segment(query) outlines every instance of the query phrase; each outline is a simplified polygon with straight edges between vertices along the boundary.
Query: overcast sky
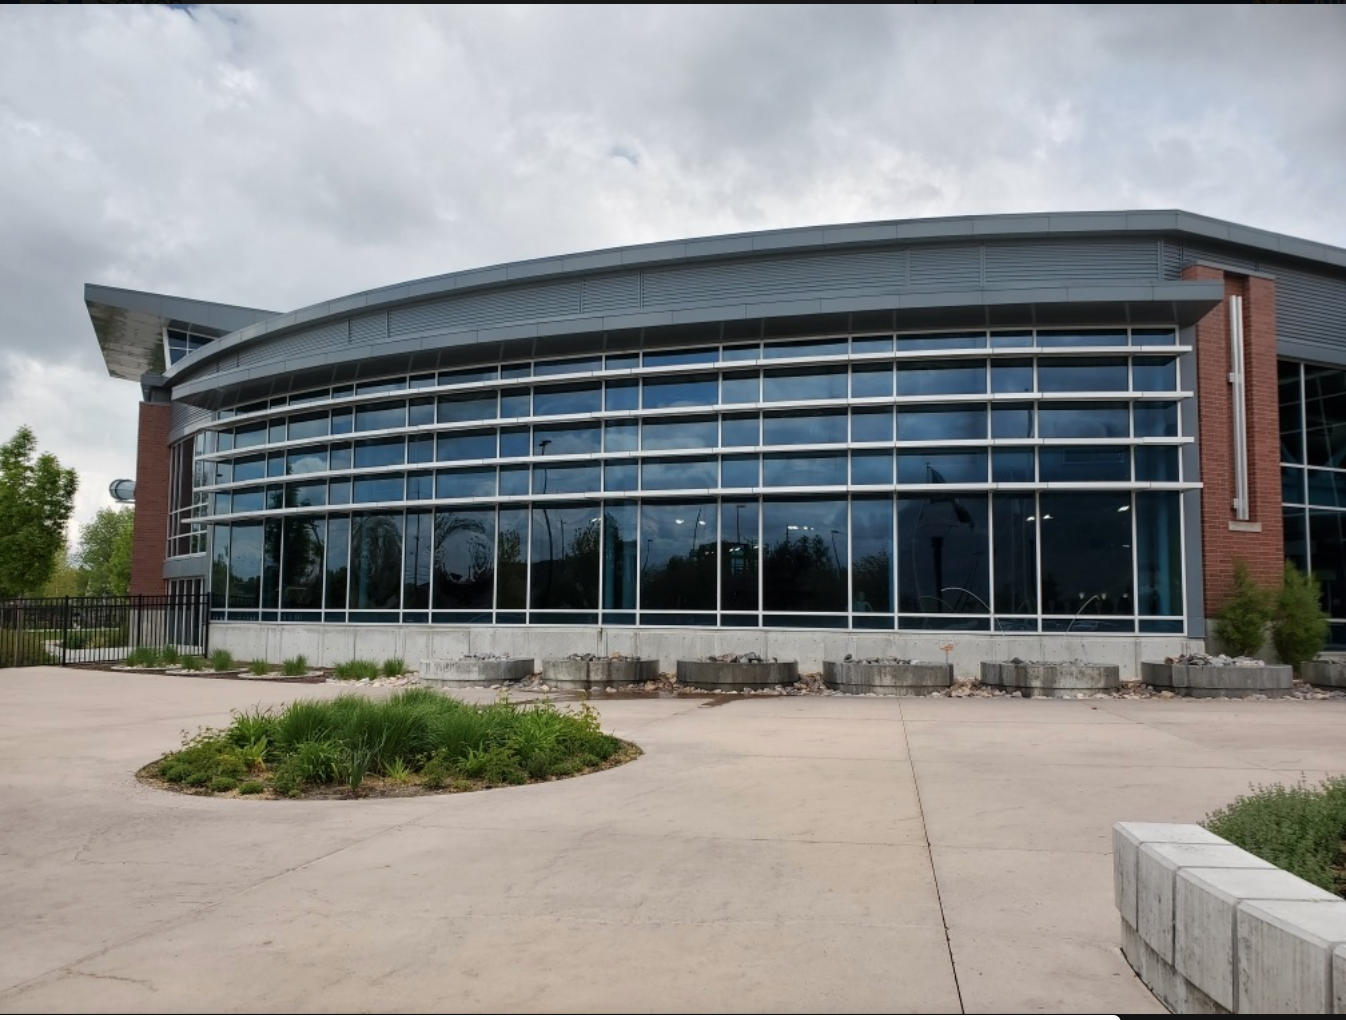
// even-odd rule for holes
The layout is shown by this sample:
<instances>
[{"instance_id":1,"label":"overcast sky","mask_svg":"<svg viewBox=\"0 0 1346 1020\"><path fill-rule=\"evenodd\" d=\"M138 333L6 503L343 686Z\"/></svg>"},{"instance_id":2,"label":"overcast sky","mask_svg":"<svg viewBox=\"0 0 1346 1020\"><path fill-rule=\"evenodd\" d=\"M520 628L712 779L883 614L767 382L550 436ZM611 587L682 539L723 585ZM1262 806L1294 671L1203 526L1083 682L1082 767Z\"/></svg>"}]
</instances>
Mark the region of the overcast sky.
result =
<instances>
[{"instance_id":1,"label":"overcast sky","mask_svg":"<svg viewBox=\"0 0 1346 1020\"><path fill-rule=\"evenodd\" d=\"M760 6L666 7L281 7L274 6L0 5L0 440L22 423L81 476L78 521L106 505L109 480L134 474L137 385L107 378L81 295L86 281L281 310L400 280L550 254L721 232L861 220L1057 209L1179 208L1346 247L1346 9L1338 5L1187 7Z\"/></svg>"}]
</instances>

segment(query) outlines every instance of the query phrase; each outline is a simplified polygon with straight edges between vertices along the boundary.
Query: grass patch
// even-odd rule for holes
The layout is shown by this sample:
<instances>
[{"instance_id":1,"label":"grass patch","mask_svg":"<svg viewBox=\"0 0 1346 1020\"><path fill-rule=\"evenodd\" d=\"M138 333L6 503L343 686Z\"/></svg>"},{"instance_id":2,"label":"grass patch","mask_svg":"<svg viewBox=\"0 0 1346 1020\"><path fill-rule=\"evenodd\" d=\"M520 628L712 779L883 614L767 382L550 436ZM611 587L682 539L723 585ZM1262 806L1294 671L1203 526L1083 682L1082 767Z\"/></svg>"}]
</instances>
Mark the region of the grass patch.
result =
<instances>
[{"instance_id":1,"label":"grass patch","mask_svg":"<svg viewBox=\"0 0 1346 1020\"><path fill-rule=\"evenodd\" d=\"M1253 792L1238 798L1228 806L1210 815L1203 823L1210 831L1274 865L1338 895L1346 895L1346 776L1337 776L1312 785L1301 782L1293 786L1277 784L1254 787Z\"/></svg>"},{"instance_id":2,"label":"grass patch","mask_svg":"<svg viewBox=\"0 0 1346 1020\"><path fill-rule=\"evenodd\" d=\"M336 664L333 668L334 675L338 680L351 681L363 679L373 679L380 675L378 664L372 660L355 659Z\"/></svg>"},{"instance_id":3,"label":"grass patch","mask_svg":"<svg viewBox=\"0 0 1346 1020\"><path fill-rule=\"evenodd\" d=\"M619 764L640 754L638 749L602 731L597 713L587 703L575 710L544 703L520 706L504 701L484 706L470 705L436 691L411 688L380 702L349 693L329 701L297 701L278 711L259 709L236 714L229 728L203 731L185 740L182 748L141 771L144 777L198 793L226 792L271 793L285 797L377 794L396 795L442 789L471 790L549 780Z\"/></svg>"},{"instance_id":4,"label":"grass patch","mask_svg":"<svg viewBox=\"0 0 1346 1020\"><path fill-rule=\"evenodd\" d=\"M258 659L252 659L248 665L248 672L253 675L262 676L269 674L271 671L271 666L266 660Z\"/></svg>"},{"instance_id":5,"label":"grass patch","mask_svg":"<svg viewBox=\"0 0 1346 1020\"><path fill-rule=\"evenodd\" d=\"M282 675L288 677L299 677L307 675L309 668L306 656L299 655L283 661L281 671Z\"/></svg>"},{"instance_id":6,"label":"grass patch","mask_svg":"<svg viewBox=\"0 0 1346 1020\"><path fill-rule=\"evenodd\" d=\"M387 677L397 677L405 675L408 671L407 665L403 659L394 657L384 660L382 666L380 675Z\"/></svg>"},{"instance_id":7,"label":"grass patch","mask_svg":"<svg viewBox=\"0 0 1346 1020\"><path fill-rule=\"evenodd\" d=\"M139 646L126 656L125 665L142 668L163 668L176 666L180 664L184 658L174 646L166 645L161 647ZM189 659L195 659L195 656L188 656Z\"/></svg>"},{"instance_id":8,"label":"grass patch","mask_svg":"<svg viewBox=\"0 0 1346 1020\"><path fill-rule=\"evenodd\" d=\"M196 671L204 670L206 667L206 662L201 657L189 654L181 656L177 667L183 670Z\"/></svg>"},{"instance_id":9,"label":"grass patch","mask_svg":"<svg viewBox=\"0 0 1346 1020\"><path fill-rule=\"evenodd\" d=\"M217 671L223 671L235 668L235 660L233 654L227 649L220 648L211 652L209 657L211 668Z\"/></svg>"}]
</instances>

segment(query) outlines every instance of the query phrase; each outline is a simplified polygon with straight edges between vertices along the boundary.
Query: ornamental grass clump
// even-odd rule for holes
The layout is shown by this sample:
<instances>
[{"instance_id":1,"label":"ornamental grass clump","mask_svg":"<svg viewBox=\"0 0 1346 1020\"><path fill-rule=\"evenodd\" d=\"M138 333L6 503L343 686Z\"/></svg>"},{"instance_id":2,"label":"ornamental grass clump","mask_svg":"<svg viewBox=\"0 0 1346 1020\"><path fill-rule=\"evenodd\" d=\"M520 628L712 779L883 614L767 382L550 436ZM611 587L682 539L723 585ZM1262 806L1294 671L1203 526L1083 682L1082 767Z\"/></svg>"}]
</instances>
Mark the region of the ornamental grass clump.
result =
<instances>
[{"instance_id":1,"label":"ornamental grass clump","mask_svg":"<svg viewBox=\"0 0 1346 1020\"><path fill-rule=\"evenodd\" d=\"M258 709L237 713L225 730L205 730L185 740L183 748L148 769L167 784L203 793L227 793L246 783L251 796L257 782L272 796L401 795L419 790L468 790L541 781L580 773L633 758L639 750L602 731L597 713L587 703L574 711L546 702L520 706L504 700L484 706L468 704L431 689L408 689L382 701L348 693L327 701L299 700L278 711Z\"/></svg>"}]
</instances>

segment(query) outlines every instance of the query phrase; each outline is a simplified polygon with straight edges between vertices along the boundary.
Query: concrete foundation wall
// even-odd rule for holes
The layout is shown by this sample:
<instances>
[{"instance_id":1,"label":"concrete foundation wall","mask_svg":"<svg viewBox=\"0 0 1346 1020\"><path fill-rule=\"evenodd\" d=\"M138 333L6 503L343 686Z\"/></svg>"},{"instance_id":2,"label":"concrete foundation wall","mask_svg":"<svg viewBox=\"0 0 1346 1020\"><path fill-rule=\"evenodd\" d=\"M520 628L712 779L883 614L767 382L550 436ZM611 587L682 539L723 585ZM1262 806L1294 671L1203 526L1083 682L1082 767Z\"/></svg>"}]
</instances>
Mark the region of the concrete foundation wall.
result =
<instances>
[{"instance_id":1,"label":"concrete foundation wall","mask_svg":"<svg viewBox=\"0 0 1346 1020\"><path fill-rule=\"evenodd\" d=\"M766 659L797 660L801 671L819 672L824 660L888 657L944 662L943 645L954 646L948 657L957 676L978 676L982 660L1020 659L1047 661L1082 660L1119 665L1122 679L1140 676L1140 661L1205 650L1203 641L1177 636L1087 635L1007 635L952 633L899 634L834 631L641 629L586 627L480 627L211 623L211 647L226 648L243 660L260 657L275 663L302 653L315 665L328 666L357 657L378 660L399 656L413 666L425 659L454 659L469 654L508 654L544 660L585 652L605 656L616 653L660 660L661 671L674 672L677 660L729 653L754 652Z\"/></svg>"}]
</instances>

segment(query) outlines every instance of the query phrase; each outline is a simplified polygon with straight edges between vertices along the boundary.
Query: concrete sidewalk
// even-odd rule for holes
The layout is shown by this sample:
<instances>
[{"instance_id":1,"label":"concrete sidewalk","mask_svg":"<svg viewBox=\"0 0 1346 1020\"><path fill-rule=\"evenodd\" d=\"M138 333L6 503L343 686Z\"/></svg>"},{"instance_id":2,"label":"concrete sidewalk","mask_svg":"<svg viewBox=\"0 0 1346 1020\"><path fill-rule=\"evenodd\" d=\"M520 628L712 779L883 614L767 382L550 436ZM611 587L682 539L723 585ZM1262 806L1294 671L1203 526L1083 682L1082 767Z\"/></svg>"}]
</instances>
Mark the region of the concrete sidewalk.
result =
<instances>
[{"instance_id":1,"label":"concrete sidewalk","mask_svg":"<svg viewBox=\"0 0 1346 1020\"><path fill-rule=\"evenodd\" d=\"M0 671L0 1007L6 1011L725 1010L947 1012L1163 1012L1120 957L1112 898L1109 827L1117 819L1193 821L1255 784L1346 771L1346 703L815 699L614 700L598 704L606 726L642 745L646 756L617 770L540 786L402 800L296 803L213 800L159 792L136 784L134 770L179 742L182 731L227 722L230 709L335 694L337 689L37 668Z\"/></svg>"}]
</instances>

